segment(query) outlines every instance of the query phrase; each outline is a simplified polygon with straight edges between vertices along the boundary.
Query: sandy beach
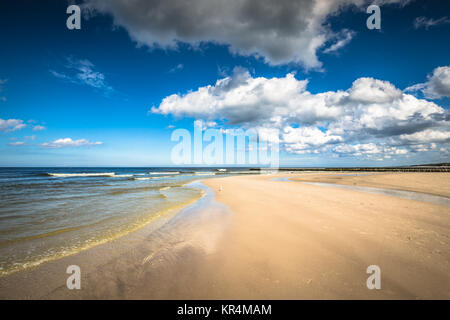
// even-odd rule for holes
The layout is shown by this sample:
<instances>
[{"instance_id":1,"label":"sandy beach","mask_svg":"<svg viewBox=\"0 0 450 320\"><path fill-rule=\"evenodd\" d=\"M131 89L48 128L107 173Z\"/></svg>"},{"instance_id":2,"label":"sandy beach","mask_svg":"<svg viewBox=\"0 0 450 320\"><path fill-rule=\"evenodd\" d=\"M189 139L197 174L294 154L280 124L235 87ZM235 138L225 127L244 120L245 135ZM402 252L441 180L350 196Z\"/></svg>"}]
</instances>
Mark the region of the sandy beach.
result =
<instances>
[{"instance_id":1,"label":"sandy beach","mask_svg":"<svg viewBox=\"0 0 450 320\"><path fill-rule=\"evenodd\" d=\"M250 175L209 179L202 181L207 187L205 198L178 213L174 212L158 222L118 239L71 256L47 263L35 268L0 278L0 298L75 299L450 299L450 242L450 208L444 205L352 190L307 184L303 182L322 182L411 191L446 197L450 197L450 175L446 173L389 173L345 176L328 172L268 175ZM66 285L66 267L73 264L79 265L82 273L80 290L67 290ZM369 290L366 285L367 278L366 267L377 264L381 270L381 290ZM285 181L275 178L288 177Z\"/></svg>"}]
</instances>

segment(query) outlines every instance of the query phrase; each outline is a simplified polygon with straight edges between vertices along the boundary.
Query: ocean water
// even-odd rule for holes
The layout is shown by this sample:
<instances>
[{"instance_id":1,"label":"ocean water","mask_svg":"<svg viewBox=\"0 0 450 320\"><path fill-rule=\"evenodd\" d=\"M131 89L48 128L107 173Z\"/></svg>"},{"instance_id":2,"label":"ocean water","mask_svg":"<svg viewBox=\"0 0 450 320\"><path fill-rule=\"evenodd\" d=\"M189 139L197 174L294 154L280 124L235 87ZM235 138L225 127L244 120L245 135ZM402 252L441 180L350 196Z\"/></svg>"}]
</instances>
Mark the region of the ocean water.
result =
<instances>
[{"instance_id":1,"label":"ocean water","mask_svg":"<svg viewBox=\"0 0 450 320\"><path fill-rule=\"evenodd\" d=\"M69 255L116 238L144 226L161 217L171 209L179 208L200 198L203 194L200 189L185 185L196 180L232 174L246 174L251 173L246 169L228 168L226 172L208 168L35 168L0 168L0 276L41 264L46 261Z\"/></svg>"}]
</instances>

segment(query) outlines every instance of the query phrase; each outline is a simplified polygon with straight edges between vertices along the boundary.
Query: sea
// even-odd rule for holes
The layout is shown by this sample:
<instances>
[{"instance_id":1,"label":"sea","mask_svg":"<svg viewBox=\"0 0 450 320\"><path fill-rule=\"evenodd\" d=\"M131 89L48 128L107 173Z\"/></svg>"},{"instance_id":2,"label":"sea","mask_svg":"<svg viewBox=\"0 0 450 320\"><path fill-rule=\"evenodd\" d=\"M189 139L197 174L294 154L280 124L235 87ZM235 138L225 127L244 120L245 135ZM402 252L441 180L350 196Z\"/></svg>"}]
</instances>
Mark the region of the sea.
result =
<instances>
[{"instance_id":1,"label":"sea","mask_svg":"<svg viewBox=\"0 0 450 320\"><path fill-rule=\"evenodd\" d=\"M76 253L94 246L117 238L153 222L166 214L202 198L203 191L195 186L194 181L229 175L255 174L247 168L110 168L59 168L0 168L0 276L33 267L45 262Z\"/></svg>"}]
</instances>

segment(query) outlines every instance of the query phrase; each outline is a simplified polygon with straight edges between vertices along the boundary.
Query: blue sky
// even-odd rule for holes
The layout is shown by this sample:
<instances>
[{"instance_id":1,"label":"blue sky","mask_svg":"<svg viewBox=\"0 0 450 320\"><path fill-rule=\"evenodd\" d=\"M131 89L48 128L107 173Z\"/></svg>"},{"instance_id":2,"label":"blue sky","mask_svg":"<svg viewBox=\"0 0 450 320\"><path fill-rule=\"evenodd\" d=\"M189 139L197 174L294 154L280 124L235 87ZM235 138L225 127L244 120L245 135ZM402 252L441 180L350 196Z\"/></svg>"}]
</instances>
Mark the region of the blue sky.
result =
<instances>
[{"instance_id":1,"label":"blue sky","mask_svg":"<svg viewBox=\"0 0 450 320\"><path fill-rule=\"evenodd\" d=\"M216 128L258 128L279 130L281 142L280 164L288 166L348 166L399 165L449 161L449 145L450 4L443 1L389 1L381 4L381 30L368 30L366 24L368 3L359 6L334 4L319 11L320 1L293 1L267 8L248 0L248 6L236 8L231 5L221 10L212 10L226 5L224 1L215 0L206 9L196 0L190 4L196 8L180 11L167 0L164 5L135 2L136 7L117 0L108 3L92 0L75 2L82 6L81 30L67 30L66 25L68 3L63 1L1 1L0 6L0 166L142 166L171 165L171 151L176 143L169 139L175 128L192 129L194 119L209 121ZM220 78L234 84L233 88L215 84ZM285 99L276 97L275 83L279 84ZM201 89L211 85L208 95L204 97ZM203 12L198 18L192 12Z\"/></svg>"}]
</instances>

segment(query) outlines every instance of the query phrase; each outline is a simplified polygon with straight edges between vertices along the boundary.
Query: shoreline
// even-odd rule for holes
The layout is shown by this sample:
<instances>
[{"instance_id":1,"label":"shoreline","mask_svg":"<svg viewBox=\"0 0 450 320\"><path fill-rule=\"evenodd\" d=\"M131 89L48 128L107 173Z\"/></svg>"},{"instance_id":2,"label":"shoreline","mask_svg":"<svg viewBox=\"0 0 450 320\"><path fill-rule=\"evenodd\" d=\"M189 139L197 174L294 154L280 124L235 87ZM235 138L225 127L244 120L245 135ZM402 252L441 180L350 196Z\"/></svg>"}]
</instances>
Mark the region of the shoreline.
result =
<instances>
[{"instance_id":1,"label":"shoreline","mask_svg":"<svg viewBox=\"0 0 450 320\"><path fill-rule=\"evenodd\" d=\"M382 195L303 184L296 179L325 178L323 173L309 173L293 174L282 173L270 175L254 175L219 177L200 180L192 183L205 186L205 196L174 214L170 219L149 233L149 225L120 238L73 255L46 263L31 270L0 278L0 298L41 299L448 299L450 256L448 252L450 225L450 207ZM68 290L65 285L66 277L65 268L71 264L80 265L82 273L82 290ZM366 285L366 267L375 264L382 269L382 290L367 290ZM428 178L438 188L446 190L449 181L431 172ZM398 180L409 185L412 180L423 181L422 176L406 178L390 177L390 181ZM278 177L289 177L293 181L272 181Z\"/></svg>"},{"instance_id":2,"label":"shoreline","mask_svg":"<svg viewBox=\"0 0 450 320\"><path fill-rule=\"evenodd\" d=\"M215 201L211 196L212 191L202 184L200 179L187 183L202 191L201 196L186 203L181 204L164 211L147 224L127 233L77 252L43 262L38 265L16 271L0 277L0 299L57 299L74 298L65 286L65 280L68 276L65 272L68 265L79 265L81 269L90 273L100 266L109 263L113 260L132 251L159 251L162 240L155 241L155 246L148 246L142 249L142 244L152 238L158 238L162 233L175 228L191 219L196 219L195 212L205 206L205 202ZM67 292L60 294L51 293L56 290ZM145 255L144 260L148 263L150 255ZM36 279L30 283L29 279ZM18 283L21 290L17 289Z\"/></svg>"},{"instance_id":3,"label":"shoreline","mask_svg":"<svg viewBox=\"0 0 450 320\"><path fill-rule=\"evenodd\" d=\"M145 220L139 224L125 229L111 236L100 238L81 247L74 248L67 252L43 258L39 260L33 260L28 262L23 266L13 269L0 272L0 278L9 276L17 272L25 272L31 269L36 268L43 264L81 253L84 251L100 246L127 236L128 234L139 231L140 229L145 228L151 224L158 225L158 220L164 221L169 217L173 216L187 207L200 200L205 195L200 193L200 196L190 200L175 205L152 214L145 218ZM33 238L34 239L45 238L40 235ZM63 234L63 232L54 232L54 234ZM190 182L185 185L187 185L194 182Z\"/></svg>"}]
</instances>

